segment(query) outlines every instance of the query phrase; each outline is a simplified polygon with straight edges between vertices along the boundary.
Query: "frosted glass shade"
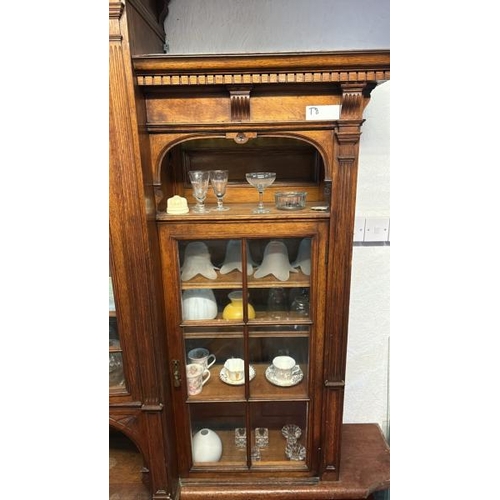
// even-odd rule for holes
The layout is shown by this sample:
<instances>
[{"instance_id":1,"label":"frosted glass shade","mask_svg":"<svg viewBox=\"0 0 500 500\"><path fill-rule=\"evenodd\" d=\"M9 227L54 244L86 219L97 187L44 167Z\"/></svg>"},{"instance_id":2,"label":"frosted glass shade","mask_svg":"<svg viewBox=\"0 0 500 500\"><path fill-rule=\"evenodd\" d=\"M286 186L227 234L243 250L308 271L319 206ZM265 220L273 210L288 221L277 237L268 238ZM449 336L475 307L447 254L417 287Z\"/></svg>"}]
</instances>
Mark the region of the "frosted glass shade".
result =
<instances>
[{"instance_id":1,"label":"frosted glass shade","mask_svg":"<svg viewBox=\"0 0 500 500\"><path fill-rule=\"evenodd\" d=\"M295 268L300 267L301 270L305 275L310 276L311 272L311 238L305 238L300 241L299 248L297 258L293 264L291 265Z\"/></svg>"},{"instance_id":2,"label":"frosted glass shade","mask_svg":"<svg viewBox=\"0 0 500 500\"><path fill-rule=\"evenodd\" d=\"M275 240L271 240L266 246L262 263L255 272L254 277L257 278L262 278L270 274L274 275L279 281L285 281L289 279L290 272L299 272L293 267L292 267L289 261L288 250L285 244L281 241Z\"/></svg>"},{"instance_id":3,"label":"frosted glass shade","mask_svg":"<svg viewBox=\"0 0 500 500\"><path fill-rule=\"evenodd\" d=\"M242 272L242 244L241 240L229 240L226 246L226 252L224 262L220 270L220 274L226 274L236 269ZM253 272L253 266L258 265L253 260L251 256L248 241L246 246L247 250L247 275L250 276Z\"/></svg>"},{"instance_id":4,"label":"frosted glass shade","mask_svg":"<svg viewBox=\"0 0 500 500\"><path fill-rule=\"evenodd\" d=\"M191 242L186 246L184 258L184 263L181 269L181 281L187 281L199 274L209 279L215 280L217 278L216 267L212 264L208 247L204 242Z\"/></svg>"}]
</instances>

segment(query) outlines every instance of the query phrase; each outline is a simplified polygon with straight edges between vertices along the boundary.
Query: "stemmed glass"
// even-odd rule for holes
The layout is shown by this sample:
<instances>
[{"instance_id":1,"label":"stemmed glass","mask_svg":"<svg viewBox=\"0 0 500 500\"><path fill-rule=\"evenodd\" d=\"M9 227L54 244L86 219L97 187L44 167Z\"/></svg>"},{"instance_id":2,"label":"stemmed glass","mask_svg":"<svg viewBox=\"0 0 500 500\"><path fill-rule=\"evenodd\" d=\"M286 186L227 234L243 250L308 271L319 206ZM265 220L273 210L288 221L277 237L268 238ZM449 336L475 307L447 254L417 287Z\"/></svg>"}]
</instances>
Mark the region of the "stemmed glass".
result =
<instances>
[{"instance_id":1,"label":"stemmed glass","mask_svg":"<svg viewBox=\"0 0 500 500\"><path fill-rule=\"evenodd\" d=\"M228 181L228 170L214 170L210 172L210 181L215 195L217 199L217 207L213 209L216 211L225 211L229 210L229 207L223 207L223 199L225 195Z\"/></svg>"},{"instance_id":2,"label":"stemmed glass","mask_svg":"<svg viewBox=\"0 0 500 500\"><path fill-rule=\"evenodd\" d=\"M263 198L264 190L273 183L276 178L276 172L255 172L253 173L246 173L246 180L254 187L258 190L259 194L259 202L257 208L253 210L253 213L257 213L260 214L265 213L269 213L271 210L264 208Z\"/></svg>"},{"instance_id":3,"label":"stemmed glass","mask_svg":"<svg viewBox=\"0 0 500 500\"><path fill-rule=\"evenodd\" d=\"M210 171L188 171L190 179L193 189L193 195L197 202L196 205L193 209L194 212L199 213L208 213L210 210L207 209L204 204L207 194L210 175Z\"/></svg>"}]
</instances>

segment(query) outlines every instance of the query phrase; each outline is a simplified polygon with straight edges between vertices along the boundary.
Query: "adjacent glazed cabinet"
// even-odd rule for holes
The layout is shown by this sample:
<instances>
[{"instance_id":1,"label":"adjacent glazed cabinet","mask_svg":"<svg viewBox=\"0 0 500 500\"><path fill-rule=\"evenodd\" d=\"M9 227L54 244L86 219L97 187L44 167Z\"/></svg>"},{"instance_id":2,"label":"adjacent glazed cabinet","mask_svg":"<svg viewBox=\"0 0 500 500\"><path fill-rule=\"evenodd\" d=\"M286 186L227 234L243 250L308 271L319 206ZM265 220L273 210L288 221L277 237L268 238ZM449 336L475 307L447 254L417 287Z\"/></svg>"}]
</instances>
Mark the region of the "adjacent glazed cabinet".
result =
<instances>
[{"instance_id":1,"label":"adjacent glazed cabinet","mask_svg":"<svg viewBox=\"0 0 500 500\"><path fill-rule=\"evenodd\" d=\"M389 51L239 55L171 56L163 54L165 2L110 2L110 298L110 425L130 437L144 457L145 478L155 499L194 498L306 498L319 499L336 498L335 487L339 474L352 248L359 142L364 113L372 88L389 78ZM230 210L197 213L188 171L228 169L229 180L224 203ZM254 214L258 193L245 179L246 172L276 171L276 180L263 194L268 213ZM279 210L274 203L278 191L306 192L306 206L299 210ZM166 211L174 195L187 199L189 212L178 216ZM208 355L206 368L189 368ZM214 209L216 199L210 191L205 204Z\"/></svg>"}]
</instances>

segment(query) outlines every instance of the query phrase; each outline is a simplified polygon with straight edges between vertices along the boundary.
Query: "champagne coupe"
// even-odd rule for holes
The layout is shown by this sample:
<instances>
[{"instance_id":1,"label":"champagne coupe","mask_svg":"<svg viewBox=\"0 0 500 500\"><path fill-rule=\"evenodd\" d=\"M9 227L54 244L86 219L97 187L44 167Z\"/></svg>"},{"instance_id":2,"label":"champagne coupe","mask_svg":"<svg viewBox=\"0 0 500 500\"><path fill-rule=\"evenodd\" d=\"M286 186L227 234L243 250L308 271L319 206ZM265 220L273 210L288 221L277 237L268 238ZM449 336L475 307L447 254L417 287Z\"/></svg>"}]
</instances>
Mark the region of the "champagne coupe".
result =
<instances>
[{"instance_id":1,"label":"champagne coupe","mask_svg":"<svg viewBox=\"0 0 500 500\"><path fill-rule=\"evenodd\" d=\"M193 195L197 202L195 207L193 209L194 212L199 213L208 213L210 210L207 209L204 204L207 194L210 175L210 171L188 171L193 190Z\"/></svg>"},{"instance_id":2,"label":"champagne coupe","mask_svg":"<svg viewBox=\"0 0 500 500\"><path fill-rule=\"evenodd\" d=\"M276 178L276 172L255 172L253 173L246 173L246 180L254 187L258 190L259 196L259 202L257 208L253 210L253 213L261 214L270 212L269 209L264 208L263 197L265 189L273 183Z\"/></svg>"},{"instance_id":3,"label":"champagne coupe","mask_svg":"<svg viewBox=\"0 0 500 500\"><path fill-rule=\"evenodd\" d=\"M223 199L225 195L228 181L228 170L214 170L210 172L210 181L215 195L217 199L217 207L212 210L219 211L225 211L229 210L229 207L223 207Z\"/></svg>"}]
</instances>

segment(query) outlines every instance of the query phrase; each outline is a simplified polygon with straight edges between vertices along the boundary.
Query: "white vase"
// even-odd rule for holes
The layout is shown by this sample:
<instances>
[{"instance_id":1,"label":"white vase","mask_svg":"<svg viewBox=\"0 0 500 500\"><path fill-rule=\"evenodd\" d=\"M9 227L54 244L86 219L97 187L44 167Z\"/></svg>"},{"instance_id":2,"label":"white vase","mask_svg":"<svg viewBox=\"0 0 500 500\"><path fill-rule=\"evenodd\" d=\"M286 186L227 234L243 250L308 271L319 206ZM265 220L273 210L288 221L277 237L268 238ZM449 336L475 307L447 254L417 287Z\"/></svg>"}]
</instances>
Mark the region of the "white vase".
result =
<instances>
[{"instance_id":1,"label":"white vase","mask_svg":"<svg viewBox=\"0 0 500 500\"><path fill-rule=\"evenodd\" d=\"M215 462L220 460L222 453L222 442L217 433L207 428L203 428L194 435L192 441L192 446L193 462Z\"/></svg>"}]
</instances>

